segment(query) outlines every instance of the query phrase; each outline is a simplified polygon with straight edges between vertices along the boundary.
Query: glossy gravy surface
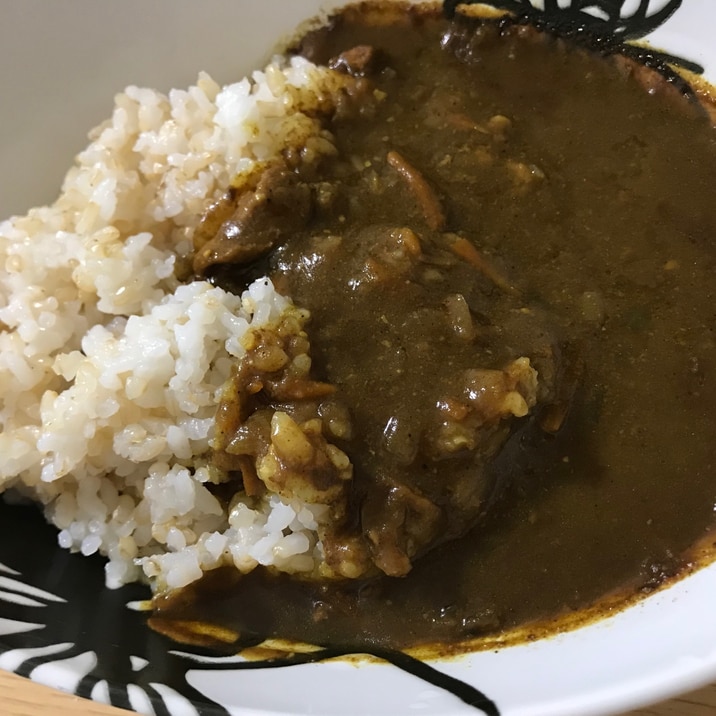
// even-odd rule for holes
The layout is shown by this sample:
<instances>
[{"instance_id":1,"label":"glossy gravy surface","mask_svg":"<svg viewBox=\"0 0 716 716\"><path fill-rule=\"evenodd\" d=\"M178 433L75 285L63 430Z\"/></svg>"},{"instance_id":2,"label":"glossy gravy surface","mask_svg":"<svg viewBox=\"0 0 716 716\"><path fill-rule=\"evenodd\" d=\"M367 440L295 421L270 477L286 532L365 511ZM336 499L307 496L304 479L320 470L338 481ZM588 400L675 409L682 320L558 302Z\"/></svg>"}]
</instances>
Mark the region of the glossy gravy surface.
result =
<instances>
[{"instance_id":1,"label":"glossy gravy surface","mask_svg":"<svg viewBox=\"0 0 716 716\"><path fill-rule=\"evenodd\" d=\"M451 23L435 15L416 13L386 15L348 12L324 29L309 34L297 50L323 64L358 44L380 49L386 67L369 79L386 97L374 105L372 117L335 121L331 126L342 159L357 168L346 180L352 198L341 214L341 227L406 226L425 233L425 217L409 188L392 176L388 153L395 150L421 170L444 206L447 228L469 238L519 292L519 302L548 317L577 379L566 417L555 433L537 429L529 419L519 426L490 467L505 478L500 498L466 536L439 546L418 559L406 577L323 584L256 572L243 577L221 568L168 600L156 601L155 626L171 632L171 620L201 620L228 627L250 641L272 636L338 647L369 645L400 647L493 634L534 622L573 614L611 596L646 593L687 569L693 544L709 541L716 499L716 357L714 292L716 151L714 133L705 113L666 86L648 92L638 72L620 59L601 57L520 25L474 20ZM339 268L313 274L297 267L316 252L315 234L338 229L330 217L300 232L261 266L313 317L307 328L322 368L363 355L378 323L375 310L356 320L354 296L339 291ZM373 393L382 411L387 388L376 373L360 379L354 391L359 411L368 411ZM243 275L222 274L222 282L240 289ZM337 181L346 171L327 166L325 181ZM359 328L343 321L349 313Z\"/></svg>"}]
</instances>

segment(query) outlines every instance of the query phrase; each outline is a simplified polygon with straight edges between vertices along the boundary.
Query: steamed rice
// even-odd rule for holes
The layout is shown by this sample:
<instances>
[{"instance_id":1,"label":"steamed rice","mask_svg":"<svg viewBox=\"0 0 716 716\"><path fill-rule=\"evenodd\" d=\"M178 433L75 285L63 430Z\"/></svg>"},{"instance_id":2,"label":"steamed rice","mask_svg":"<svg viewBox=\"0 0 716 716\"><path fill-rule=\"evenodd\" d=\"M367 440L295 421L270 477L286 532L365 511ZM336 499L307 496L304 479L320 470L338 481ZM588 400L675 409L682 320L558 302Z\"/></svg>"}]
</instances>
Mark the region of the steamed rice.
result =
<instances>
[{"instance_id":1,"label":"steamed rice","mask_svg":"<svg viewBox=\"0 0 716 716\"><path fill-rule=\"evenodd\" d=\"M107 554L106 581L112 587L145 577L158 589L182 587L223 563L247 572L259 563L288 571L311 571L322 554L316 532L327 508L268 496L257 502L241 498L224 507L207 488L213 475L206 463L220 389L243 350L240 339L248 329L276 320L291 304L263 278L238 297L202 281L179 283L192 247L192 233L208 202L220 196L233 180L287 148L300 148L305 161L334 150L330 137L308 112L329 107L347 78L297 57L288 62L277 57L263 72L223 89L204 73L190 89L167 94L131 87L116 97L112 118L91 132L91 143L68 172L57 202L0 224L0 421L0 493L42 502L47 518L59 528L59 545L77 552Z\"/></svg>"}]
</instances>

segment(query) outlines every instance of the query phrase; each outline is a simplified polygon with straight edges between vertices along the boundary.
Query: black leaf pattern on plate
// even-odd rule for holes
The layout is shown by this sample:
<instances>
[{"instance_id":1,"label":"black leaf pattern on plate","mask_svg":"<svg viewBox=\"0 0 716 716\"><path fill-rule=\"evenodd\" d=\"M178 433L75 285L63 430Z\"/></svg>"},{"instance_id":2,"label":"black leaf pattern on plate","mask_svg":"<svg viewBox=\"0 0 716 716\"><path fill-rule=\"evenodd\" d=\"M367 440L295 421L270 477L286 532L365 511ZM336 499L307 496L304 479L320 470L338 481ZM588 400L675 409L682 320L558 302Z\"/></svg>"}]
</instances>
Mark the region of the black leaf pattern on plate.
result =
<instances>
[{"instance_id":1,"label":"black leaf pattern on plate","mask_svg":"<svg viewBox=\"0 0 716 716\"><path fill-rule=\"evenodd\" d=\"M126 606L144 601L151 595L143 585L128 585L115 591L104 587L104 561L100 556L86 557L66 552L57 546L55 529L46 523L35 507L9 506L0 499L0 667L39 681L38 670L50 663L65 662L70 675L67 683L50 685L63 687L82 697L108 702L117 707L154 713L158 716L173 716L172 703L181 703L181 713L188 713L187 706L201 716L229 716L227 709L192 687L187 680L189 670L233 671L284 667L320 661L355 653L355 649L332 648L263 661L238 661L235 656L221 657L207 650L187 653L177 649L177 644L147 627L147 613ZM430 665L400 652L377 649L369 654L450 693L487 716L500 716L498 706L478 689L443 673ZM23 534L21 543L11 536Z\"/></svg>"},{"instance_id":2,"label":"black leaf pattern on plate","mask_svg":"<svg viewBox=\"0 0 716 716\"><path fill-rule=\"evenodd\" d=\"M0 576L13 581L8 589L0 590L0 613L7 633L15 622L19 631L0 635L0 665L24 676L40 680L37 669L51 662L73 660L68 669L76 672L77 678L59 686L70 689L80 696L106 701L117 707L134 710L144 702L159 716L172 716L170 705L172 699L191 703L201 716L228 716L227 709L210 701L186 682L185 674L192 664L185 658L170 651L177 645L146 627L146 614L126 607L128 603L145 600L149 597L148 589L140 585L129 585L117 590L104 588L104 559L70 554L57 546L55 529L45 523L38 511L31 507L5 505L0 498L0 523L2 531L0 542ZM91 668L80 669L77 660L88 663ZM36 589L46 593L47 597L35 596ZM11 537L22 533L22 543Z\"/></svg>"},{"instance_id":3,"label":"black leaf pattern on plate","mask_svg":"<svg viewBox=\"0 0 716 716\"><path fill-rule=\"evenodd\" d=\"M668 68L668 64L675 64L697 74L703 74L703 67L697 63L668 53L628 44L625 41L644 38L663 24L681 7L683 0L639 0L638 6L629 15L625 9L630 0L573 0L561 3L557 0L544 0L541 8L532 0L443 0L443 12L449 18L454 17L459 5L486 4L511 13L521 21L525 21L552 31L562 36L589 44L606 53L621 52L659 70L671 81L677 81L678 76Z\"/></svg>"}]
</instances>

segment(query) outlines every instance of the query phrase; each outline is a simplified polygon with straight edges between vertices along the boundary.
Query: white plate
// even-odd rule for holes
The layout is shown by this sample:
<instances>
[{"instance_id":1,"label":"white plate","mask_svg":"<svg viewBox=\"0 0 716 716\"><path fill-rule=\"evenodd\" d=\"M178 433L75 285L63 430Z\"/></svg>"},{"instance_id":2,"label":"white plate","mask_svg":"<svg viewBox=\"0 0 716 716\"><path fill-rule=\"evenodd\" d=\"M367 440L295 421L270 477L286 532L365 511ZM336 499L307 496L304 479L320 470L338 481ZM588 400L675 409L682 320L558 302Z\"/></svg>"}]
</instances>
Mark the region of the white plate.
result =
<instances>
[{"instance_id":1,"label":"white plate","mask_svg":"<svg viewBox=\"0 0 716 716\"><path fill-rule=\"evenodd\" d=\"M84 145L87 129L110 113L112 96L128 84L150 85L162 90L192 84L200 68L208 71L220 82L230 82L265 61L272 44L304 19L332 6L317 0L213 0L199 4L191 0L124 0L120 3L100 3L93 0L53 3L42 0L0 0L0 103L2 188L0 195L0 216L23 212L32 205L52 201L74 153ZM614 617L588 627L533 644L480 653L434 665L443 672L474 685L495 703L503 716L602 716L651 703L716 680L716 621L711 617L716 584L715 564ZM421 713L452 715L481 713L454 696L390 666L378 664L357 666L339 662L239 672L187 662L186 681L200 694L223 705L230 714L308 714L330 716L406 716ZM706 77L716 81L716 50L712 30L716 25L716 5L710 0L684 0L671 17L647 38L651 45L704 65ZM88 660L68 660L25 670L31 677L57 687L74 688L77 668L87 668ZM152 694L163 693L169 713L211 713L159 687ZM145 691L138 687L128 705L148 709ZM7 589L23 594L23 576L4 573L15 581ZM15 667L0 639L0 667ZM7 612L0 602L0 628L7 628ZM622 3L625 15L635 11L637 0ZM92 692L96 698L108 698L108 689L96 687ZM592 8L615 6L614 2L591 2ZM650 3L652 12L667 4L664 0Z\"/></svg>"}]
</instances>

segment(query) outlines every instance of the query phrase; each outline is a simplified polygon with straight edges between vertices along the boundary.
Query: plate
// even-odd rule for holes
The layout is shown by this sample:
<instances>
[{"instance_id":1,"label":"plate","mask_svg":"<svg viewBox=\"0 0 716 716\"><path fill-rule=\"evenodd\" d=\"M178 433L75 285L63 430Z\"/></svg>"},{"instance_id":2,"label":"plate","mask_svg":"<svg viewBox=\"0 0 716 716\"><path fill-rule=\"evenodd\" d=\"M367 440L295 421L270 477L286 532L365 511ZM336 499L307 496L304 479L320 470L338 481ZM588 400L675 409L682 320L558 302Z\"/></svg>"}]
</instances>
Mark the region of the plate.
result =
<instances>
[{"instance_id":1,"label":"plate","mask_svg":"<svg viewBox=\"0 0 716 716\"><path fill-rule=\"evenodd\" d=\"M409 660L395 664L333 660L270 668L250 668L235 657L221 657L180 647L148 629L137 603L148 596L146 588L134 584L115 591L104 589L103 560L72 555L57 546L56 534L34 507L0 503L0 667L67 691L143 713L170 716L200 714L366 716L406 716L420 712L450 716L481 714L492 716L604 716L657 701L716 680L716 622L709 617L716 588L716 564L706 568L614 616L587 627L533 643L426 664ZM189 0L128 1L109 4L77 0L71 6L35 0L1 0L0 86L6 99L0 108L4 133L0 149L4 177L0 216L23 212L32 205L51 201L73 154L83 146L87 129L110 113L112 95L128 84L150 85L162 90L193 83L200 68L208 71L221 83L235 80L266 60L272 45L304 19L338 4L307 0L282 1L214 0L199 5ZM506 0L493 3L516 8L531 6L540 11L584 13L610 23L613 32L641 40L704 71L705 78L716 81L716 49L712 41L716 7L710 0L605 0L590 2Z\"/></svg>"}]
</instances>

